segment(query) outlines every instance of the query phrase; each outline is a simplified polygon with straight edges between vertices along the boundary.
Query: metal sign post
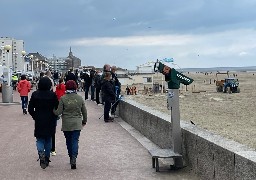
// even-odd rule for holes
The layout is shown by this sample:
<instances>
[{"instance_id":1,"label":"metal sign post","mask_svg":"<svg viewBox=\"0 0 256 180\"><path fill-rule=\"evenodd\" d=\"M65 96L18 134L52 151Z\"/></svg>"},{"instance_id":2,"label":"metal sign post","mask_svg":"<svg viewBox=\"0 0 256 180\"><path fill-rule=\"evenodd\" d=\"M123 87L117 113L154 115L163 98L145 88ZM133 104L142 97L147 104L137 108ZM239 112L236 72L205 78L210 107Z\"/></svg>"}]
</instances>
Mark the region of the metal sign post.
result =
<instances>
[{"instance_id":1,"label":"metal sign post","mask_svg":"<svg viewBox=\"0 0 256 180\"><path fill-rule=\"evenodd\" d=\"M174 153L182 154L182 146L181 148L182 143L180 122L180 118L179 99L179 90L177 89L168 89L168 98L167 100L168 104L168 108L171 112L171 116L172 138L172 144ZM174 167L180 168L178 167L183 167L183 162L181 157L177 157L179 158L174 158Z\"/></svg>"},{"instance_id":2,"label":"metal sign post","mask_svg":"<svg viewBox=\"0 0 256 180\"><path fill-rule=\"evenodd\" d=\"M172 143L172 150L174 153L182 155L182 139L181 134L180 119L179 98L179 93L180 83L187 85L191 84L194 80L190 78L177 71L173 68L171 68L168 66L158 61L155 63L154 70L156 72L161 72L164 76L165 74L165 80L168 84L168 95L167 100L168 104L168 108L171 112L171 123L172 131L171 135ZM182 156L178 156L174 157L173 155L174 163L173 167L175 168L179 168L183 167L183 163Z\"/></svg>"}]
</instances>

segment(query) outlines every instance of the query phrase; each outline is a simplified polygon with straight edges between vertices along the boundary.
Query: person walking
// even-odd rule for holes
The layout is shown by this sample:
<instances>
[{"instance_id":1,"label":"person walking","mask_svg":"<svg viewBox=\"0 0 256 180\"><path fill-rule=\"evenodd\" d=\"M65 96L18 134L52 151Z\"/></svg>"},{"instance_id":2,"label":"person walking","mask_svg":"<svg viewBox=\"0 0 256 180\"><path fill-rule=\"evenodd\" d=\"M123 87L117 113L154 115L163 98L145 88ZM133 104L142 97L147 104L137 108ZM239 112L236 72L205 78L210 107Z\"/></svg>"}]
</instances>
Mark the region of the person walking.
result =
<instances>
[{"instance_id":1,"label":"person walking","mask_svg":"<svg viewBox=\"0 0 256 180\"><path fill-rule=\"evenodd\" d=\"M97 70L95 76L95 87L96 91L95 95L96 97L96 101L97 105L101 105L102 103L100 101L100 96L101 86L102 78L101 80L101 75L99 74L100 72L101 71Z\"/></svg>"},{"instance_id":2,"label":"person walking","mask_svg":"<svg viewBox=\"0 0 256 180\"><path fill-rule=\"evenodd\" d=\"M56 93L58 100L60 100L60 98L64 95L65 95L66 88L64 82L62 78L60 80L59 78L59 83L57 84L55 93Z\"/></svg>"},{"instance_id":3,"label":"person walking","mask_svg":"<svg viewBox=\"0 0 256 180\"><path fill-rule=\"evenodd\" d=\"M53 82L51 71L48 71L45 73L45 77L48 77L50 80L52 84L51 89L49 90L53 91L54 84L54 80Z\"/></svg>"},{"instance_id":4,"label":"person walking","mask_svg":"<svg viewBox=\"0 0 256 180\"><path fill-rule=\"evenodd\" d=\"M51 154L52 156L56 156L55 145L55 133L53 134L52 135L52 143ZM48 71L46 72L44 77L48 77L50 80L52 84L51 89L50 89L53 93L54 81L52 78L52 74L51 71ZM58 116L55 120L55 128L57 125L57 120ZM56 132L56 128L55 131Z\"/></svg>"},{"instance_id":5,"label":"person walking","mask_svg":"<svg viewBox=\"0 0 256 180\"><path fill-rule=\"evenodd\" d=\"M66 82L66 94L60 98L59 104L57 109L53 111L57 115L62 115L62 126L61 130L63 131L66 141L67 151L68 149L68 154L70 158L71 169L76 169L76 161L78 154L78 145L81 129L86 125L87 121L87 110L83 98L76 93L77 87L77 86L75 82L76 81L70 80Z\"/></svg>"},{"instance_id":6,"label":"person walking","mask_svg":"<svg viewBox=\"0 0 256 180\"><path fill-rule=\"evenodd\" d=\"M18 91L20 94L21 99L22 103L22 108L24 116L26 114L27 114L28 97L28 95L29 91L30 92L31 87L30 82L26 79L26 75L21 75L21 79L18 84L17 89L18 87Z\"/></svg>"},{"instance_id":7,"label":"person walking","mask_svg":"<svg viewBox=\"0 0 256 180\"><path fill-rule=\"evenodd\" d=\"M85 99L86 101L88 98L89 89L90 87L92 82L90 77L90 73L87 71L83 73L84 85Z\"/></svg>"},{"instance_id":8,"label":"person walking","mask_svg":"<svg viewBox=\"0 0 256 180\"><path fill-rule=\"evenodd\" d=\"M91 86L91 101L95 101L94 97L95 93L95 76L96 72L95 67L92 67L91 71L90 69L90 77L91 81L90 79L91 84L90 88Z\"/></svg>"},{"instance_id":9,"label":"person walking","mask_svg":"<svg viewBox=\"0 0 256 180\"><path fill-rule=\"evenodd\" d=\"M12 77L12 84L13 90L17 91L16 90L17 84L18 83L18 79L19 79L17 74L13 74Z\"/></svg>"},{"instance_id":10,"label":"person walking","mask_svg":"<svg viewBox=\"0 0 256 180\"><path fill-rule=\"evenodd\" d=\"M57 116L53 113L54 108L57 108L58 104L58 100L56 95L54 92L50 91L52 84L51 80L47 77L42 77L39 81L38 85L38 89L34 92L32 94L29 102L28 109L29 114L31 115L34 120L35 124L34 135L36 138L36 144L39 157L40 163L41 168L44 169L49 165L50 159L50 153L51 147L52 135L55 134L56 128L56 120Z\"/></svg>"},{"instance_id":11,"label":"person walking","mask_svg":"<svg viewBox=\"0 0 256 180\"><path fill-rule=\"evenodd\" d=\"M63 96L64 95L66 90L65 85L62 78L60 80L59 78L59 83L57 84L55 93L56 93L58 100L59 101L61 96ZM51 154L52 156L56 156L57 154L55 148L55 134L53 134L52 137L52 143ZM58 117L57 116L56 123L56 127L57 125L57 120L60 118Z\"/></svg>"},{"instance_id":12,"label":"person walking","mask_svg":"<svg viewBox=\"0 0 256 180\"><path fill-rule=\"evenodd\" d=\"M109 115L111 108L111 102L112 104L115 100L115 94L113 84L110 82L111 78L111 72L105 72L104 75L104 79L102 83L102 97L104 104L104 121L107 122L112 122L114 118L110 117Z\"/></svg>"}]
</instances>

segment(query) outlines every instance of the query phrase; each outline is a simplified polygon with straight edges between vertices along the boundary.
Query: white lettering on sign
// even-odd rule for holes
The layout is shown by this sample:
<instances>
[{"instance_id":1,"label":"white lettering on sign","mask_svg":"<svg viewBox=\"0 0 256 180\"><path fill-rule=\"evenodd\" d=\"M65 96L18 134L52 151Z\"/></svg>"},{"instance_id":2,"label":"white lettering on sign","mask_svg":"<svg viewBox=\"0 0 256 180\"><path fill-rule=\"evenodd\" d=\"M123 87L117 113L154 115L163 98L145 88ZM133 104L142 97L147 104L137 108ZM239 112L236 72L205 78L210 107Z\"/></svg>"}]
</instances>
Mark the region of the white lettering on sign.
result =
<instances>
[{"instance_id":1,"label":"white lettering on sign","mask_svg":"<svg viewBox=\"0 0 256 180\"><path fill-rule=\"evenodd\" d=\"M181 79L186 80L188 82L190 82L190 79L181 75L177 73L177 77Z\"/></svg>"}]
</instances>

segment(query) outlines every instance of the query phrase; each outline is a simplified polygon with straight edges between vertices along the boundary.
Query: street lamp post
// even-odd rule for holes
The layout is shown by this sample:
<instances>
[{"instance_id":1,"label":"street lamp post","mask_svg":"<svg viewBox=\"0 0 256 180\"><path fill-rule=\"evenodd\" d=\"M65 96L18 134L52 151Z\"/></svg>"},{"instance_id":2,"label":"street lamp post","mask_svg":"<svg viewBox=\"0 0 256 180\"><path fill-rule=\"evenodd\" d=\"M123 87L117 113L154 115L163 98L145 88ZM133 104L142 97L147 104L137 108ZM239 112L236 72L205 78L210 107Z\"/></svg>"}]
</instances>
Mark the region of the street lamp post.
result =
<instances>
[{"instance_id":1,"label":"street lamp post","mask_svg":"<svg viewBox=\"0 0 256 180\"><path fill-rule=\"evenodd\" d=\"M23 72L25 75L26 70L25 66L26 68L25 58L26 52L24 51L21 52L23 58L24 64L23 71L25 72Z\"/></svg>"},{"instance_id":2,"label":"street lamp post","mask_svg":"<svg viewBox=\"0 0 256 180\"><path fill-rule=\"evenodd\" d=\"M5 45L4 48L5 51L6 49L7 57L7 64L6 62L7 66L6 64L8 71L7 83L10 87L11 81L11 66L9 64L9 52L11 48L11 45Z\"/></svg>"},{"instance_id":3,"label":"street lamp post","mask_svg":"<svg viewBox=\"0 0 256 180\"><path fill-rule=\"evenodd\" d=\"M12 60L13 67L13 71L17 71L16 66L17 61L16 63L17 60L17 57L18 53L13 53L14 57L14 63Z\"/></svg>"},{"instance_id":4,"label":"street lamp post","mask_svg":"<svg viewBox=\"0 0 256 180\"><path fill-rule=\"evenodd\" d=\"M2 90L2 102L5 103L12 103L13 101L13 88L11 86L11 82L12 68L9 63L9 53L12 47L10 46L12 45L5 45L4 48L5 52L6 50L7 55L7 59L6 68L5 66L3 74L4 76L5 82L3 83Z\"/></svg>"},{"instance_id":5,"label":"street lamp post","mask_svg":"<svg viewBox=\"0 0 256 180\"><path fill-rule=\"evenodd\" d=\"M31 61L31 66L32 78L34 77L33 63L33 55L28 56L30 57Z\"/></svg>"}]
</instances>

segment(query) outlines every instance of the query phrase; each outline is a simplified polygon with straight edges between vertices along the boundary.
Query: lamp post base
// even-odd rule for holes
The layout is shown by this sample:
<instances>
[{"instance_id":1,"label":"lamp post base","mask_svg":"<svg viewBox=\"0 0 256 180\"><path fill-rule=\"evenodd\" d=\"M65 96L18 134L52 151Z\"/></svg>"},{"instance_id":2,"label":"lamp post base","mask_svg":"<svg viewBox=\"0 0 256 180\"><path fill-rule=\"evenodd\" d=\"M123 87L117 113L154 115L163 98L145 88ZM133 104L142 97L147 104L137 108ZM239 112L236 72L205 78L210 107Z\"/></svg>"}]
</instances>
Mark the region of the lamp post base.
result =
<instances>
[{"instance_id":1,"label":"lamp post base","mask_svg":"<svg viewBox=\"0 0 256 180\"><path fill-rule=\"evenodd\" d=\"M10 86L3 84L2 87L2 102L5 103L13 103L13 88Z\"/></svg>"}]
</instances>

